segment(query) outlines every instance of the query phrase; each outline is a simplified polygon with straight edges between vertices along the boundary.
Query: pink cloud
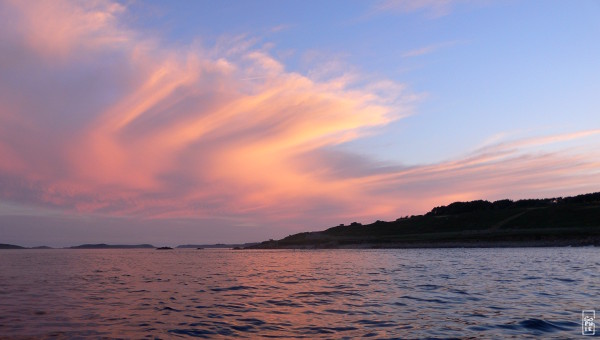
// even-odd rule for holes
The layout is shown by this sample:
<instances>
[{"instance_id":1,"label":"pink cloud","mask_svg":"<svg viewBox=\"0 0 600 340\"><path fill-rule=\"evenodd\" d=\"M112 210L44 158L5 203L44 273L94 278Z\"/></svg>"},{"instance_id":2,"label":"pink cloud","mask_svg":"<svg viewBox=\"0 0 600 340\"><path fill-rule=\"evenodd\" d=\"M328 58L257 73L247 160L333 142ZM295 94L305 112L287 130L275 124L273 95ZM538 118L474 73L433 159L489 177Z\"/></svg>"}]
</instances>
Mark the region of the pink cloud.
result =
<instances>
[{"instance_id":1,"label":"pink cloud","mask_svg":"<svg viewBox=\"0 0 600 340\"><path fill-rule=\"evenodd\" d=\"M405 52L400 56L404 57L415 57L424 55L432 53L441 49L446 48L457 45L461 41L453 40L455 41L450 41L434 44L429 45L419 48L415 49Z\"/></svg>"},{"instance_id":2,"label":"pink cloud","mask_svg":"<svg viewBox=\"0 0 600 340\"><path fill-rule=\"evenodd\" d=\"M88 4L55 1L28 3L8 3L4 5L20 19L7 23L10 41L4 52L19 50L31 59L31 64L18 65L23 72L14 72L17 60L3 65L3 71L17 78L26 94L17 99L4 97L2 119L6 130L17 129L19 133L2 134L3 175L18 164L25 170L10 181L23 183L21 190L31 192L20 197L33 203L91 212L104 211L115 214L200 216L253 211L286 201L301 202L317 196L336 198L327 188L338 184L320 183L286 163L294 154L344 142L361 135L363 129L389 123L391 109L380 102L376 94L360 89L351 90L341 82L314 81L299 74L286 72L283 65L264 51L255 50L238 36L230 44L222 40L215 49L170 50L159 47L161 43L121 28L118 18L125 8L109 2ZM78 97L72 96L72 89L82 92ZM7 81L4 86L15 87ZM36 181L33 190L30 181Z\"/></svg>"},{"instance_id":3,"label":"pink cloud","mask_svg":"<svg viewBox=\"0 0 600 340\"><path fill-rule=\"evenodd\" d=\"M2 5L4 21L9 28L13 37L18 36L28 48L49 57L58 58L72 58L74 53L81 48L100 49L127 43L131 40L131 34L125 30L118 27L118 15L125 11L125 7L115 2L102 0L78 3L76 7L66 1L51 1L47 0L28 2L9 0Z\"/></svg>"},{"instance_id":4,"label":"pink cloud","mask_svg":"<svg viewBox=\"0 0 600 340\"><path fill-rule=\"evenodd\" d=\"M590 183L599 183L598 164L590 151L531 151L549 144L597 136L595 131L499 144L481 149L461 159L408 168L338 151L336 146L361 137L411 112L410 103L416 99L402 85L383 80L361 87L352 82L356 76L314 77L287 71L284 64L265 51L253 48L251 40L244 37L222 38L214 48L167 48L157 41L126 29L119 20L126 8L105 0L91 3L52 1L48 2L9 2L2 4L0 38L9 43L0 46L0 85L4 90L0 95L0 200L91 215L152 218L226 218L238 224L277 223L319 226L356 219L369 221L425 211L435 205L461 199L496 198L591 191Z\"/></svg>"},{"instance_id":5,"label":"pink cloud","mask_svg":"<svg viewBox=\"0 0 600 340\"><path fill-rule=\"evenodd\" d=\"M376 9L379 11L395 11L404 13L417 12L424 12L428 15L435 18L444 16L450 13L454 4L458 2L457 0L386 0L377 4Z\"/></svg>"}]
</instances>

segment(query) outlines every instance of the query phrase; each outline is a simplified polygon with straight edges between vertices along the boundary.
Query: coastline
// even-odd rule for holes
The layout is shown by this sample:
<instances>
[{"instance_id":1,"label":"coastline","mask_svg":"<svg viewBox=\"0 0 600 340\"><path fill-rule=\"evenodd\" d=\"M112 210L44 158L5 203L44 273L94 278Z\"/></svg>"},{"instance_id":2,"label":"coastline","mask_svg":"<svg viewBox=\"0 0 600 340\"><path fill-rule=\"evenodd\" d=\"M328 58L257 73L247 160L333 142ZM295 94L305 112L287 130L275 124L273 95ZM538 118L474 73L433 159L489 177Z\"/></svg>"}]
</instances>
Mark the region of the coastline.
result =
<instances>
[{"instance_id":1,"label":"coastline","mask_svg":"<svg viewBox=\"0 0 600 340\"><path fill-rule=\"evenodd\" d=\"M408 235L388 239L370 237L363 239L338 237L320 232L315 232L302 235L304 240L298 240L296 236L293 240L284 239L276 241L266 241L257 245L242 249L386 249L409 248L505 248L528 247L575 247L600 246L600 229L596 228L544 230L535 230L525 234L521 231L507 231L490 233L478 232L444 233Z\"/></svg>"},{"instance_id":2,"label":"coastline","mask_svg":"<svg viewBox=\"0 0 600 340\"><path fill-rule=\"evenodd\" d=\"M243 250L264 250L287 249L308 250L331 249L424 249L447 248L535 248L572 247L600 247L600 240L595 240L591 242L587 240L575 240L567 241L529 241L525 242L513 241L509 241L469 242L420 242L410 243L406 242L390 243L364 243L342 244L325 244L297 245L265 247L255 247L243 248Z\"/></svg>"},{"instance_id":3,"label":"coastline","mask_svg":"<svg viewBox=\"0 0 600 340\"><path fill-rule=\"evenodd\" d=\"M445 206L436 207L426 214L401 217L393 221L377 221L364 225L355 221L347 225L342 224L320 231L296 233L279 240L270 240L244 249L290 249L379 248L456 248L469 247L474 248L539 247L600 246L600 193L590 193L577 196L541 199L487 201L455 202Z\"/></svg>"}]
</instances>

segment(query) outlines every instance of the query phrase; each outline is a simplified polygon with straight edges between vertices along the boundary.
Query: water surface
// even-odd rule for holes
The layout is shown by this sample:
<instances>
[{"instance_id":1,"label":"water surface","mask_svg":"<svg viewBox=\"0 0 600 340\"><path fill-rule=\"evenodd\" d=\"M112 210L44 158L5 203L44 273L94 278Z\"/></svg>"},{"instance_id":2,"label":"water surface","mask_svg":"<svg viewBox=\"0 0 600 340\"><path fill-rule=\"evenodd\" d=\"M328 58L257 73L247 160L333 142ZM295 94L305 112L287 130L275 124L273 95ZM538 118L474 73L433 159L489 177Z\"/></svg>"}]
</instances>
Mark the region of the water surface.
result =
<instances>
[{"instance_id":1,"label":"water surface","mask_svg":"<svg viewBox=\"0 0 600 340\"><path fill-rule=\"evenodd\" d=\"M600 309L600 253L598 248L515 248L507 249L298 250L249 251L180 249L169 251L143 250L0 250L0 335L9 336L66 338L79 337L143 338L212 337L352 338L359 337L386 338L446 338L450 337L521 338L529 336L568 338L581 336L581 310Z\"/></svg>"}]
</instances>

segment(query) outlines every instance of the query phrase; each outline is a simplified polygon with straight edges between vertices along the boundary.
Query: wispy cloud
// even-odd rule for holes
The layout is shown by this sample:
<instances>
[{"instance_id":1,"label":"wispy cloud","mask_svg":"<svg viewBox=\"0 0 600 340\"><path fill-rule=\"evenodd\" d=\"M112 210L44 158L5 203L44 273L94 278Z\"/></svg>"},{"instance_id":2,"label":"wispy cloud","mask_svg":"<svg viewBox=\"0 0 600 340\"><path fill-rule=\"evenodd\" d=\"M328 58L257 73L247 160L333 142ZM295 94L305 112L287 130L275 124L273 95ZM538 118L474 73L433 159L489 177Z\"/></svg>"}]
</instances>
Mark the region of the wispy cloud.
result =
<instances>
[{"instance_id":1,"label":"wispy cloud","mask_svg":"<svg viewBox=\"0 0 600 340\"><path fill-rule=\"evenodd\" d=\"M393 217L399 206L410 207L409 211L425 211L435 205L444 204L459 200L545 197L560 196L600 190L600 130L589 130L569 133L501 142L481 148L463 157L434 164L410 167L402 169L390 167L383 171L356 178L357 186L364 186L362 190L373 196L365 195L362 202L380 202L372 205L379 207L381 215Z\"/></svg>"},{"instance_id":2,"label":"wispy cloud","mask_svg":"<svg viewBox=\"0 0 600 340\"><path fill-rule=\"evenodd\" d=\"M461 43L461 41L455 40L454 41L450 41L439 43L429 45L408 51L401 54L401 56L406 58L409 57L415 57L424 55L432 53L437 51L441 49L451 47Z\"/></svg>"},{"instance_id":3,"label":"wispy cloud","mask_svg":"<svg viewBox=\"0 0 600 340\"><path fill-rule=\"evenodd\" d=\"M454 5L461 0L385 0L377 3L374 7L375 11L382 12L393 12L404 13L421 12L432 18L438 18L450 14Z\"/></svg>"},{"instance_id":4,"label":"wispy cloud","mask_svg":"<svg viewBox=\"0 0 600 340\"><path fill-rule=\"evenodd\" d=\"M275 33L283 31L290 29L290 28L294 26L290 24L281 24L270 28L269 30L271 33Z\"/></svg>"},{"instance_id":5,"label":"wispy cloud","mask_svg":"<svg viewBox=\"0 0 600 340\"><path fill-rule=\"evenodd\" d=\"M307 225L307 215L316 227L353 219L367 220L398 217L402 213L422 212L434 205L461 199L539 196L599 190L600 175L598 130L490 144L462 158L429 165L406 167L396 164L382 164L368 157L338 151L337 145L359 138L405 115L416 98L403 85L384 80L361 84L354 74L331 77L331 64L311 76L287 71L284 64L265 51L253 47L252 39L244 36L222 38L215 46L172 48L124 26L120 15L127 9L108 1L92 2L37 1L33 2L3 2L0 9L0 86L0 200L18 206L53 208L76 214L144 218L227 219L241 225L263 222ZM568 148L560 144L580 140L582 147ZM45 22L42 16L52 16L54 23Z\"/></svg>"},{"instance_id":6,"label":"wispy cloud","mask_svg":"<svg viewBox=\"0 0 600 340\"><path fill-rule=\"evenodd\" d=\"M4 60L0 67L2 87L7 89L0 102L0 172L1 199L82 212L151 217L211 217L224 215L257 214L266 219L287 216L310 206L339 201L341 184L322 182L289 164L291 158L360 137L368 129L390 123L397 109L388 105L390 92L383 99L377 92L356 86L347 78L317 79L286 71L283 64L264 51L253 48L252 40L243 36L223 38L212 48L168 49L158 41L122 27L119 16L127 9L108 1L95 1L93 7L75 1L28 2L4 3L4 16L17 15L21 20L2 20L2 36L10 43L2 45L2 56L18 53L25 57ZM50 21L36 21L42 16L50 16L60 27L49 27ZM388 88L399 86L390 82Z\"/></svg>"}]
</instances>

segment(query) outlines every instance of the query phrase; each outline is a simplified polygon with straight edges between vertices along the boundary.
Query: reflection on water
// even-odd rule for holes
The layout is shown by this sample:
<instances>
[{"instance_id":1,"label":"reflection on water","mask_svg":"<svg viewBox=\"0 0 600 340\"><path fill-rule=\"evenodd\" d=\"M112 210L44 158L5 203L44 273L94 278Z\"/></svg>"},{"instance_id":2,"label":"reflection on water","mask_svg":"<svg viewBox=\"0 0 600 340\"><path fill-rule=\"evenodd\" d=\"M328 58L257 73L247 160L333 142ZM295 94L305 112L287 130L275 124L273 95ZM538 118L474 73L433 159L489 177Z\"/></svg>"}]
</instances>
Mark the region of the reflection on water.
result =
<instances>
[{"instance_id":1,"label":"reflection on water","mask_svg":"<svg viewBox=\"0 0 600 340\"><path fill-rule=\"evenodd\" d=\"M174 338L179 337L272 337L337 338L372 337L376 338L521 337L528 335L563 338L581 335L580 318L582 309L600 309L600 256L597 248L532 248L528 249L456 249L273 251L193 250L154 251L150 250L0 250L0 334L5 336L72 337Z\"/></svg>"}]
</instances>

